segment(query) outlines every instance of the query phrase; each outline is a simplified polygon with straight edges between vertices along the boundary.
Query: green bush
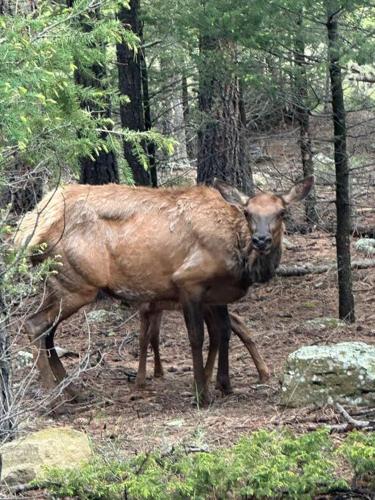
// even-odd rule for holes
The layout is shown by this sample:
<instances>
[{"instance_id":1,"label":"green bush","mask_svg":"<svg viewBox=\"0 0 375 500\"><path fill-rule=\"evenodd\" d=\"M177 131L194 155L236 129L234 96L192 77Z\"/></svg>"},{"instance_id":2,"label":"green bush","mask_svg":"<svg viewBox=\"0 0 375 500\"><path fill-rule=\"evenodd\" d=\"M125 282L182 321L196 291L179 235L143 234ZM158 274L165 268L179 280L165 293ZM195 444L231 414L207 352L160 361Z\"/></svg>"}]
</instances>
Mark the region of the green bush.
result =
<instances>
[{"instance_id":1,"label":"green bush","mask_svg":"<svg viewBox=\"0 0 375 500\"><path fill-rule=\"evenodd\" d=\"M352 431L346 439L342 446L338 449L338 453L346 458L354 472L355 478L354 476L355 481L361 481L367 484L370 489L375 490L375 433L365 433L356 431Z\"/></svg>"},{"instance_id":2,"label":"green bush","mask_svg":"<svg viewBox=\"0 0 375 500\"><path fill-rule=\"evenodd\" d=\"M115 499L119 498L160 500L193 498L197 500L233 498L285 498L296 499L311 498L315 495L339 488L348 488L347 482L335 474L340 454L345 456L352 465L354 472L367 471L374 467L375 439L359 433L351 435L337 453L327 430L322 429L302 436L295 436L285 432L270 432L262 430L241 439L235 446L210 452L186 453L181 448L166 456L159 453L142 454L132 459L123 461L109 461L99 458L77 470L48 469L33 483L37 486L48 489L55 497L76 496L83 499ZM365 449L366 461L356 452Z\"/></svg>"}]
</instances>

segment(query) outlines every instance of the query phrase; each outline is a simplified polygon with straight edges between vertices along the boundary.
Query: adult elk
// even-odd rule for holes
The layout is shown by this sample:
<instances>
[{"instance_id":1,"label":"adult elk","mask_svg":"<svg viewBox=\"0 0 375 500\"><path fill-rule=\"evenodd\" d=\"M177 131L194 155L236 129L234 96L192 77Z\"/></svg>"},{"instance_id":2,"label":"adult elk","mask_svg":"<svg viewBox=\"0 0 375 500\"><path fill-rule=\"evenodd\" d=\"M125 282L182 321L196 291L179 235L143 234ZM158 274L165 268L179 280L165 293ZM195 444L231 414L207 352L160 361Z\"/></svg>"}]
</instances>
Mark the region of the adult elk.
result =
<instances>
[{"instance_id":1,"label":"adult elk","mask_svg":"<svg viewBox=\"0 0 375 500\"><path fill-rule=\"evenodd\" d=\"M240 317L233 313L228 313L226 306L222 306L217 311L211 306L204 305L204 319L206 323L210 339L208 356L205 368L206 379L211 380L214 364L221 339L222 350L217 373L217 387L225 393L231 393L229 374L226 370L228 355L228 330L219 331L228 320L228 314L232 331L241 339L250 354L258 371L260 381L264 383L269 377L269 371L244 323ZM154 356L154 376L159 377L163 375L163 371L159 349L160 325L163 311L180 309L178 304L161 302L144 304L140 309L141 325L139 345L140 345L139 362L136 381L136 385L140 388L144 386L146 375L147 351L149 344L151 344ZM262 283L269 281L274 275L281 259L282 251L282 243L284 228L281 216L275 221L264 219L264 223L270 226L271 245L265 249L261 249L254 253L250 267L250 284L257 282ZM259 194L253 202L261 200L264 208L267 203L267 197L261 198ZM254 249L259 247L257 233L253 237ZM224 184L216 181L215 186L220 190L224 189ZM254 211L258 212L259 220L257 224L261 225L261 210L259 207ZM268 205L271 210L273 201ZM257 217L254 212L253 218Z\"/></svg>"},{"instance_id":2,"label":"adult elk","mask_svg":"<svg viewBox=\"0 0 375 500\"><path fill-rule=\"evenodd\" d=\"M306 197L313 184L313 178L309 177L297 185L285 196L263 193L250 198L224 183L218 183L217 189L201 186L184 189L167 189L157 190L116 185L91 186L87 185L69 185L47 194L34 210L24 217L15 240L15 244L33 246L45 243L47 248L42 255L34 256L34 262L52 256L60 265L56 265L56 273L48 276L47 291L40 309L26 320L26 329L32 341L38 348L37 363L44 386L53 387L65 377L66 372L54 349L53 337L58 324L83 306L95 300L99 290L104 289L115 296L137 303L166 301L181 302L192 350L194 375L197 393L203 402L207 401L207 385L203 364L202 346L204 333L203 314L204 303L218 308L244 296L251 281L250 266L254 253L265 254L271 250L273 237L277 237L282 230L282 219L287 205ZM222 366L222 372L227 372L227 366ZM222 364L228 363L222 355Z\"/></svg>"}]
</instances>

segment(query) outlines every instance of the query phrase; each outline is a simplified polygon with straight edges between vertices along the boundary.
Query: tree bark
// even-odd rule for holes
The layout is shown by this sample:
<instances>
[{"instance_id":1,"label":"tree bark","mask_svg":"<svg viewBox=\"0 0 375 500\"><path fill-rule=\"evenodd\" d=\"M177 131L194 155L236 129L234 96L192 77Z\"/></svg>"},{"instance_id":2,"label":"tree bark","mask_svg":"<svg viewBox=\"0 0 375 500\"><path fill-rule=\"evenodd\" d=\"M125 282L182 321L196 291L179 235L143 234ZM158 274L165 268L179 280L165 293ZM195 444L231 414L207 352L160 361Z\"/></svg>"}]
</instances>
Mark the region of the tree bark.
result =
<instances>
[{"instance_id":1,"label":"tree bark","mask_svg":"<svg viewBox=\"0 0 375 500\"><path fill-rule=\"evenodd\" d=\"M295 111L295 116L299 126L299 142L303 172L303 176L306 177L314 174L314 167L311 142L310 127L310 121L309 117L310 111L307 104L308 92L307 93L308 83L306 69L305 44L303 34L303 14L299 13L297 20L297 28L295 40L295 46L296 50L295 61L296 70L295 85L296 100ZM305 216L307 224L312 225L318 222L318 218L316 208L316 198L315 189L313 188L305 200Z\"/></svg>"},{"instance_id":2,"label":"tree bark","mask_svg":"<svg viewBox=\"0 0 375 500\"><path fill-rule=\"evenodd\" d=\"M11 379L10 347L8 327L8 315L4 300L2 283L5 270L5 265L0 255L0 441L10 437L13 430L14 433L14 424L12 416L10 412L12 406Z\"/></svg>"},{"instance_id":3,"label":"tree bark","mask_svg":"<svg viewBox=\"0 0 375 500\"><path fill-rule=\"evenodd\" d=\"M203 122L198 132L198 160L197 179L198 183L211 184L215 176L241 189L244 193L251 194L252 186L249 167L244 160L243 142L240 104L241 100L239 80L230 69L226 68L220 59L235 60L235 47L230 44L221 42L201 34L199 43L200 51L199 86L199 108L202 114Z\"/></svg>"},{"instance_id":4,"label":"tree bark","mask_svg":"<svg viewBox=\"0 0 375 500\"><path fill-rule=\"evenodd\" d=\"M80 183L85 184L100 185L110 183L119 183L119 175L117 161L114 151L100 151L98 155L93 159L89 157L82 157L80 160ZM106 68L102 64L94 63L90 69L90 74L83 68L79 61L76 61L77 67L75 71L75 82L83 87L105 89ZM111 118L111 106L108 98L106 105L101 109L97 104L87 100L81 102L81 107L86 109L91 113L98 117L102 117ZM81 20L82 29L86 32L91 32L92 26L83 20ZM108 134L105 132L101 132L101 139L106 140ZM67 0L67 6L72 7L75 0ZM99 18L100 14L98 8L95 14L95 18ZM105 46L101 49L105 52Z\"/></svg>"},{"instance_id":5,"label":"tree bark","mask_svg":"<svg viewBox=\"0 0 375 500\"><path fill-rule=\"evenodd\" d=\"M337 18L340 10L335 0L326 0L327 14L327 24L329 67L332 98L332 109L334 133L334 155L336 171L336 205L337 219L336 242L338 269L339 307L339 317L349 322L355 322L354 299L352 289L351 257L350 248L351 213L349 189L349 168L346 147L346 122L339 48L338 23Z\"/></svg>"},{"instance_id":6,"label":"tree bark","mask_svg":"<svg viewBox=\"0 0 375 500\"><path fill-rule=\"evenodd\" d=\"M150 101L149 92L148 77L148 73L147 66L144 49L142 49L141 56L141 66L142 84L143 94L144 112L145 130L150 130L152 127L152 121ZM150 167L149 170L151 185L156 188L158 184L157 178L156 159L156 149L154 143L150 143L147 145L147 149Z\"/></svg>"},{"instance_id":7,"label":"tree bark","mask_svg":"<svg viewBox=\"0 0 375 500\"><path fill-rule=\"evenodd\" d=\"M194 145L192 138L189 133L190 127L190 107L188 87L187 77L185 71L183 71L181 82L182 92L182 100L183 114L185 130L186 147L187 155L189 160L193 160L195 158Z\"/></svg>"},{"instance_id":8,"label":"tree bark","mask_svg":"<svg viewBox=\"0 0 375 500\"><path fill-rule=\"evenodd\" d=\"M120 106L120 114L122 127L137 131L144 131L145 129L142 95L141 57L139 52L135 53L124 43L119 43L117 46L117 54L120 95L126 96L130 99L130 103L122 103ZM150 185L150 175L143 167L134 153L132 144L124 140L124 156L132 171L134 181L136 185ZM130 8L121 7L118 16L123 25L126 29L130 29L136 34L140 36L141 30L138 14L139 12L139 0L130 0L129 4Z\"/></svg>"}]
</instances>

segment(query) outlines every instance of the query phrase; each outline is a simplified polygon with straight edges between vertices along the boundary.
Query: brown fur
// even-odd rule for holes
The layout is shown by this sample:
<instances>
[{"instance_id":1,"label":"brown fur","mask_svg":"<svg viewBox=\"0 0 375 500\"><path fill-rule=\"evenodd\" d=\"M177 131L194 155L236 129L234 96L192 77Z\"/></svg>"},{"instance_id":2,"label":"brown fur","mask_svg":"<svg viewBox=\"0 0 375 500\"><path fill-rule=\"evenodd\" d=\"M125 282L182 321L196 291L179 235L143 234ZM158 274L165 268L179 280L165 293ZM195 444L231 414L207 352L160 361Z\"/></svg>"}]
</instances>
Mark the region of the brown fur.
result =
<instances>
[{"instance_id":1,"label":"brown fur","mask_svg":"<svg viewBox=\"0 0 375 500\"><path fill-rule=\"evenodd\" d=\"M135 303L167 301L181 302L192 348L194 373L197 390L203 401L207 399L207 382L204 374L202 353L203 331L203 305L208 304L217 309L211 320L215 328L222 331L219 349L219 365L221 374L228 371L227 350L229 320L227 310L221 306L242 297L251 282L251 268L255 253L252 248L252 231L258 228L251 218L252 211L262 212L260 222L270 219L269 225L276 233L281 223L276 215L284 203L282 198L264 194L251 199L244 205L236 201L245 199L235 189L225 185L218 186L221 194L215 189L203 186L184 189L167 189L135 188L110 184L103 186L75 185L66 186L46 195L33 212L27 215L20 225L15 244L32 246L44 243L48 246L43 256L52 256L61 262L57 273L49 278L47 294L39 311L27 320L27 330L33 342L39 347L38 364L44 384L51 387L64 376L65 371L54 350L53 335L57 325L81 307L93 301L100 289L104 288L116 295ZM297 197L290 192L290 199ZM224 323L218 322L219 315Z\"/></svg>"}]
</instances>

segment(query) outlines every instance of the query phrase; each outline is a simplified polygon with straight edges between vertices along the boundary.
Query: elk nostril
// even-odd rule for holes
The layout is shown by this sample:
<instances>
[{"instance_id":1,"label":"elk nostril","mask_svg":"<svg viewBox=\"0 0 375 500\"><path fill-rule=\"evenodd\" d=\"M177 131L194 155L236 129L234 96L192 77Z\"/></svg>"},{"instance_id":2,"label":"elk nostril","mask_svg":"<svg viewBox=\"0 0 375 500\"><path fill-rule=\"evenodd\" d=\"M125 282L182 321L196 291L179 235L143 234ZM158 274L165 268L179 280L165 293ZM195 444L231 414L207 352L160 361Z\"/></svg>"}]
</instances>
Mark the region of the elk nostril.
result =
<instances>
[{"instance_id":1,"label":"elk nostril","mask_svg":"<svg viewBox=\"0 0 375 500\"><path fill-rule=\"evenodd\" d=\"M263 248L269 245L272 241L272 239L270 235L264 235L254 234L252 238L252 242L254 245L255 246L259 248Z\"/></svg>"}]
</instances>

